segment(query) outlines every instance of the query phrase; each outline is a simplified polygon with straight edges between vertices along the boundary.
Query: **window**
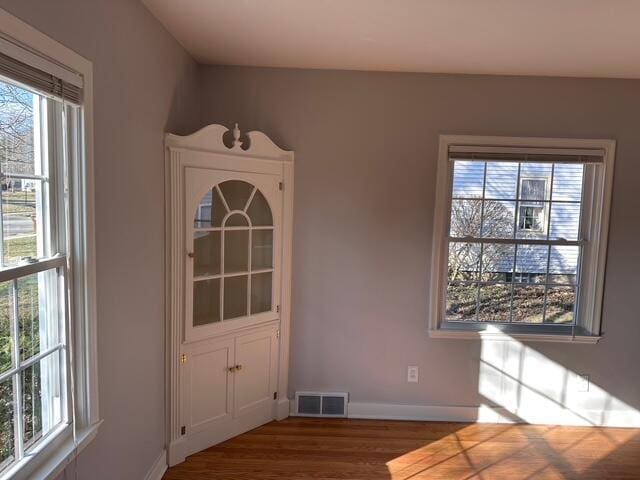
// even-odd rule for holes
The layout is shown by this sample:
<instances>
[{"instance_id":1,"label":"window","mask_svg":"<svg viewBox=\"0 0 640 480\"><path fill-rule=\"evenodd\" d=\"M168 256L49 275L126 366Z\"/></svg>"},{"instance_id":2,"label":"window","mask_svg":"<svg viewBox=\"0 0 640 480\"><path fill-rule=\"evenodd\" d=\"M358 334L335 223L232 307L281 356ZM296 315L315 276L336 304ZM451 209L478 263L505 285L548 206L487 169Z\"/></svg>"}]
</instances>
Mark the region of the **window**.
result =
<instances>
[{"instance_id":1,"label":"window","mask_svg":"<svg viewBox=\"0 0 640 480\"><path fill-rule=\"evenodd\" d=\"M93 235L89 224L91 199L87 180L91 172L89 140L84 135L88 117L85 107L91 104L89 83L84 82L91 74L90 63L0 10L3 31L0 37L0 479L42 478L49 475L96 434L98 416L92 400L96 394L93 282Z\"/></svg>"},{"instance_id":2,"label":"window","mask_svg":"<svg viewBox=\"0 0 640 480\"><path fill-rule=\"evenodd\" d=\"M512 334L553 336L592 341L590 337L598 337L607 231L608 206L613 160L613 143L608 141L520 139L447 136L442 138L438 180L438 192L434 231L434 259L431 332L435 336L468 337L470 332L502 331Z\"/></svg>"},{"instance_id":3,"label":"window","mask_svg":"<svg viewBox=\"0 0 640 480\"><path fill-rule=\"evenodd\" d=\"M68 422L67 392L68 380L66 369L68 350L65 289L67 242L66 200L64 196L64 165L47 133L55 130L62 120L63 108L61 103L6 81L0 81L0 263L0 418L0 473L27 454L52 432Z\"/></svg>"},{"instance_id":4,"label":"window","mask_svg":"<svg viewBox=\"0 0 640 480\"><path fill-rule=\"evenodd\" d=\"M518 227L522 231L527 231L531 233L540 233L544 232L546 223L545 218L546 209L544 204L548 180L545 178L539 179L525 178L521 178L520 183L520 195Z\"/></svg>"},{"instance_id":5,"label":"window","mask_svg":"<svg viewBox=\"0 0 640 480\"><path fill-rule=\"evenodd\" d=\"M520 206L519 221L519 229L522 230L539 232L543 230L544 220L544 211L543 207L523 205Z\"/></svg>"}]
</instances>

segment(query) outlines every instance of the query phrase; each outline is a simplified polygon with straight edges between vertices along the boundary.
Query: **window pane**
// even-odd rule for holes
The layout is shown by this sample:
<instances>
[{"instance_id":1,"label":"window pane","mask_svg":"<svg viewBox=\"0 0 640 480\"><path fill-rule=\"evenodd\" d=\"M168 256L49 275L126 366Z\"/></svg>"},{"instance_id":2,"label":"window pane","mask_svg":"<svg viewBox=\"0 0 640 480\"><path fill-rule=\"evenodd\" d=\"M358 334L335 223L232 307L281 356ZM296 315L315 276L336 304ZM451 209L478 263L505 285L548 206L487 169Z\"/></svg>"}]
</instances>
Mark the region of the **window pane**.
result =
<instances>
[{"instance_id":1,"label":"window pane","mask_svg":"<svg viewBox=\"0 0 640 480\"><path fill-rule=\"evenodd\" d=\"M453 188L453 198L463 198L474 197L481 198L483 191L484 175L485 163L473 161L454 161Z\"/></svg>"},{"instance_id":2,"label":"window pane","mask_svg":"<svg viewBox=\"0 0 640 480\"><path fill-rule=\"evenodd\" d=\"M487 322L510 322L511 292L511 284L497 284L495 285L484 285L480 287L480 299L478 315L478 321Z\"/></svg>"},{"instance_id":3,"label":"window pane","mask_svg":"<svg viewBox=\"0 0 640 480\"><path fill-rule=\"evenodd\" d=\"M244 272L248 271L249 230L224 231L224 272L229 273Z\"/></svg>"},{"instance_id":4,"label":"window pane","mask_svg":"<svg viewBox=\"0 0 640 480\"><path fill-rule=\"evenodd\" d=\"M246 182L237 180L232 180L221 183L219 186L221 192L225 199L230 210L244 210L254 188L253 186Z\"/></svg>"},{"instance_id":5,"label":"window pane","mask_svg":"<svg viewBox=\"0 0 640 480\"><path fill-rule=\"evenodd\" d=\"M521 286L515 285L513 291L512 322L529 323L542 323L543 319L544 303L544 286Z\"/></svg>"},{"instance_id":6,"label":"window pane","mask_svg":"<svg viewBox=\"0 0 640 480\"><path fill-rule=\"evenodd\" d=\"M230 277L224 279L224 320L247 315L247 298L248 278L247 274L242 276Z\"/></svg>"},{"instance_id":7,"label":"window pane","mask_svg":"<svg viewBox=\"0 0 640 480\"><path fill-rule=\"evenodd\" d=\"M14 413L13 390L13 379L9 378L0 384L0 471L4 470L13 460L15 453L14 449L15 447L13 417Z\"/></svg>"},{"instance_id":8,"label":"window pane","mask_svg":"<svg viewBox=\"0 0 640 480\"><path fill-rule=\"evenodd\" d=\"M451 213L450 235L454 237L463 237L467 236L478 237L480 233L482 221L482 200L452 200Z\"/></svg>"},{"instance_id":9,"label":"window pane","mask_svg":"<svg viewBox=\"0 0 640 480\"><path fill-rule=\"evenodd\" d=\"M194 275L198 276L215 275L220 273L221 249L221 231L208 231L204 232L200 231L195 233L194 240Z\"/></svg>"},{"instance_id":10,"label":"window pane","mask_svg":"<svg viewBox=\"0 0 640 480\"><path fill-rule=\"evenodd\" d=\"M582 196L583 178L585 166L581 164L580 165L566 164L555 164L554 169L553 194L553 200L572 201L580 202Z\"/></svg>"},{"instance_id":11,"label":"window pane","mask_svg":"<svg viewBox=\"0 0 640 480\"><path fill-rule=\"evenodd\" d=\"M13 281L9 281L0 283L0 374L6 371L14 366L13 359L13 342L11 332L11 324L13 317Z\"/></svg>"},{"instance_id":12,"label":"window pane","mask_svg":"<svg viewBox=\"0 0 640 480\"><path fill-rule=\"evenodd\" d=\"M483 250L482 269L482 281L501 281L510 282L512 277L515 257L515 246L504 244L484 244Z\"/></svg>"},{"instance_id":13,"label":"window pane","mask_svg":"<svg viewBox=\"0 0 640 480\"><path fill-rule=\"evenodd\" d=\"M550 254L549 273L549 283L564 283L575 284L577 273L580 254L580 247L574 246L552 246Z\"/></svg>"},{"instance_id":14,"label":"window pane","mask_svg":"<svg viewBox=\"0 0 640 480\"><path fill-rule=\"evenodd\" d=\"M576 299L575 290L573 287L550 287L547 291L545 323L570 324L574 322L574 311Z\"/></svg>"},{"instance_id":15,"label":"window pane","mask_svg":"<svg viewBox=\"0 0 640 480\"><path fill-rule=\"evenodd\" d=\"M549 233L549 238L552 239L578 240L579 232L581 205L577 203L552 203L551 207Z\"/></svg>"},{"instance_id":16,"label":"window pane","mask_svg":"<svg viewBox=\"0 0 640 480\"><path fill-rule=\"evenodd\" d=\"M199 326L220 321L220 279L213 279L193 282L193 326Z\"/></svg>"},{"instance_id":17,"label":"window pane","mask_svg":"<svg viewBox=\"0 0 640 480\"><path fill-rule=\"evenodd\" d=\"M62 393L59 356L59 352L54 352L35 364L22 371L21 376L22 399L23 415L22 415L24 442L25 450L30 447L62 421Z\"/></svg>"},{"instance_id":18,"label":"window pane","mask_svg":"<svg viewBox=\"0 0 640 480\"><path fill-rule=\"evenodd\" d=\"M247 210L247 214L249 215L251 222L253 226L269 226L273 225L273 221L271 211L267 201L261 192L257 190Z\"/></svg>"},{"instance_id":19,"label":"window pane","mask_svg":"<svg viewBox=\"0 0 640 480\"><path fill-rule=\"evenodd\" d=\"M475 321L478 295L478 284L469 284L449 283L447 288L446 309L446 320L451 321Z\"/></svg>"},{"instance_id":20,"label":"window pane","mask_svg":"<svg viewBox=\"0 0 640 480\"><path fill-rule=\"evenodd\" d=\"M515 202L507 202L491 200L486 200L484 203L482 231L482 237L487 238L513 238L514 228L514 222Z\"/></svg>"},{"instance_id":21,"label":"window pane","mask_svg":"<svg viewBox=\"0 0 640 480\"><path fill-rule=\"evenodd\" d=\"M272 295L272 273L262 273L258 274L252 275L251 280L251 314L262 313L260 312L270 311L272 307L271 301Z\"/></svg>"},{"instance_id":22,"label":"window pane","mask_svg":"<svg viewBox=\"0 0 640 480\"><path fill-rule=\"evenodd\" d=\"M536 201L549 200L550 188L550 182L553 164L545 163L524 162L520 164L520 194L519 198L522 200L531 200Z\"/></svg>"},{"instance_id":23,"label":"window pane","mask_svg":"<svg viewBox=\"0 0 640 480\"><path fill-rule=\"evenodd\" d=\"M264 269L273 267L273 230L252 230L252 256L251 260L252 266L252 270Z\"/></svg>"},{"instance_id":24,"label":"window pane","mask_svg":"<svg viewBox=\"0 0 640 480\"><path fill-rule=\"evenodd\" d=\"M463 280L477 280L480 267L480 254L481 248L479 243L450 242L449 246L448 269L448 277L450 281Z\"/></svg>"},{"instance_id":25,"label":"window pane","mask_svg":"<svg viewBox=\"0 0 640 480\"><path fill-rule=\"evenodd\" d=\"M521 183L521 187L520 198L523 200L529 200L542 201L546 199L547 185L547 181L544 179L529 179L523 178Z\"/></svg>"},{"instance_id":26,"label":"window pane","mask_svg":"<svg viewBox=\"0 0 640 480\"><path fill-rule=\"evenodd\" d=\"M227 212L225 206L220 198L216 188L212 188L201 200L196 210L194 221L194 228L203 228L220 227L223 219Z\"/></svg>"},{"instance_id":27,"label":"window pane","mask_svg":"<svg viewBox=\"0 0 640 480\"><path fill-rule=\"evenodd\" d=\"M22 186L16 188L14 183L10 188L1 192L2 200L3 242L5 265L15 264L27 257L37 258L43 256L42 246L38 249L37 235L42 233L42 215L37 207L38 200L41 196L41 181L32 180L28 182L23 180Z\"/></svg>"},{"instance_id":28,"label":"window pane","mask_svg":"<svg viewBox=\"0 0 640 480\"><path fill-rule=\"evenodd\" d=\"M34 133L34 111L40 108L39 96L19 87L0 81L0 147L2 151L2 163L0 167L3 173L18 174L40 174L40 168L35 164ZM3 191L8 185L11 179L4 179L2 186Z\"/></svg>"},{"instance_id":29,"label":"window pane","mask_svg":"<svg viewBox=\"0 0 640 480\"><path fill-rule=\"evenodd\" d=\"M48 271L23 277L17 280L18 300L18 324L20 336L20 360L25 360L54 345L59 342L59 328L57 300L57 270Z\"/></svg>"},{"instance_id":30,"label":"window pane","mask_svg":"<svg viewBox=\"0 0 640 480\"><path fill-rule=\"evenodd\" d=\"M238 213L237 214L233 214L228 217L225 223L225 227L248 227L249 223L246 217Z\"/></svg>"},{"instance_id":31,"label":"window pane","mask_svg":"<svg viewBox=\"0 0 640 480\"><path fill-rule=\"evenodd\" d=\"M546 277L548 257L549 247L545 245L518 245L516 258L515 281L520 282L542 283L546 282Z\"/></svg>"},{"instance_id":32,"label":"window pane","mask_svg":"<svg viewBox=\"0 0 640 480\"><path fill-rule=\"evenodd\" d=\"M517 182L518 174L518 163L498 162L487 162L487 168L485 194L485 198L490 199L516 199Z\"/></svg>"}]
</instances>

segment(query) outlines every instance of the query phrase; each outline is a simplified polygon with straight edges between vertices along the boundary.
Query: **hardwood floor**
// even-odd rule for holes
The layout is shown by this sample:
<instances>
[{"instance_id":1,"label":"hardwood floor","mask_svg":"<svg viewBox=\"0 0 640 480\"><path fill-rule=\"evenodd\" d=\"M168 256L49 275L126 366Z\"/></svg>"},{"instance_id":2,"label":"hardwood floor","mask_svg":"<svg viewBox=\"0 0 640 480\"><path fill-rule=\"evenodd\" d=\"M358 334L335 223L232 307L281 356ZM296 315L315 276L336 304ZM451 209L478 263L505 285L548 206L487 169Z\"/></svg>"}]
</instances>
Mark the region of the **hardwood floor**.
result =
<instances>
[{"instance_id":1,"label":"hardwood floor","mask_svg":"<svg viewBox=\"0 0 640 480\"><path fill-rule=\"evenodd\" d=\"M355 479L369 480L478 479L603 479L640 479L640 430L520 425L471 424L436 422L416 422L290 418L280 422L273 422L190 457L184 463L169 469L163 480L194 480Z\"/></svg>"}]
</instances>

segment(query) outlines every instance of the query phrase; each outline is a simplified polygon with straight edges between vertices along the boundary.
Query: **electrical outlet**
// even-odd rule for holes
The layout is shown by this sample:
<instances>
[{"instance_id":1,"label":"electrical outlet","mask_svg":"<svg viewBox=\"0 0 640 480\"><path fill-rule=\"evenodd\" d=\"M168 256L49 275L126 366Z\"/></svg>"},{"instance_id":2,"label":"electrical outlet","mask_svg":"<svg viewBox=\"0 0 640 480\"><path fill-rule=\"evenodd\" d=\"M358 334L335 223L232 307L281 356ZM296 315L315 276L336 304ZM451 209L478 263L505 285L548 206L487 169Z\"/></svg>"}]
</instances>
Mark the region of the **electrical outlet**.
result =
<instances>
[{"instance_id":1,"label":"electrical outlet","mask_svg":"<svg viewBox=\"0 0 640 480\"><path fill-rule=\"evenodd\" d=\"M408 366L407 377L407 382L414 383L418 383L419 371L418 366Z\"/></svg>"},{"instance_id":2,"label":"electrical outlet","mask_svg":"<svg viewBox=\"0 0 640 480\"><path fill-rule=\"evenodd\" d=\"M588 374L578 374L577 377L576 387L578 392L587 392L589 391L590 383L590 378Z\"/></svg>"}]
</instances>

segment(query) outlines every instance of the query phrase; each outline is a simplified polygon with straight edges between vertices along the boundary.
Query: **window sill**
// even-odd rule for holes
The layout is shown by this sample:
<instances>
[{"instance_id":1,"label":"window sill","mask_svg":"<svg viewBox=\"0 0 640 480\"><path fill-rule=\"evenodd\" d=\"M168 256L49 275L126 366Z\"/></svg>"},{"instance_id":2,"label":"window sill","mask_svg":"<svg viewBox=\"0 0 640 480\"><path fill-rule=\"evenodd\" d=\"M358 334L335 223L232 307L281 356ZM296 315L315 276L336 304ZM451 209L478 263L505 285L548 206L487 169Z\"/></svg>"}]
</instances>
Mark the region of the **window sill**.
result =
<instances>
[{"instance_id":1,"label":"window sill","mask_svg":"<svg viewBox=\"0 0 640 480\"><path fill-rule=\"evenodd\" d=\"M38 479L47 480L53 479L60 475L69 463L73 461L95 437L102 422L102 420L76 433L75 442L72 435L68 435L58 447L46 458L40 459L36 456L30 461L38 463L35 467L29 462L22 465L6 478L6 480Z\"/></svg>"},{"instance_id":2,"label":"window sill","mask_svg":"<svg viewBox=\"0 0 640 480\"><path fill-rule=\"evenodd\" d=\"M565 343L596 344L603 337L595 335L576 335L557 333L522 333L501 331L496 329L476 330L442 328L438 329L429 329L429 337L434 338L471 340L514 341L529 341L542 342Z\"/></svg>"}]
</instances>

